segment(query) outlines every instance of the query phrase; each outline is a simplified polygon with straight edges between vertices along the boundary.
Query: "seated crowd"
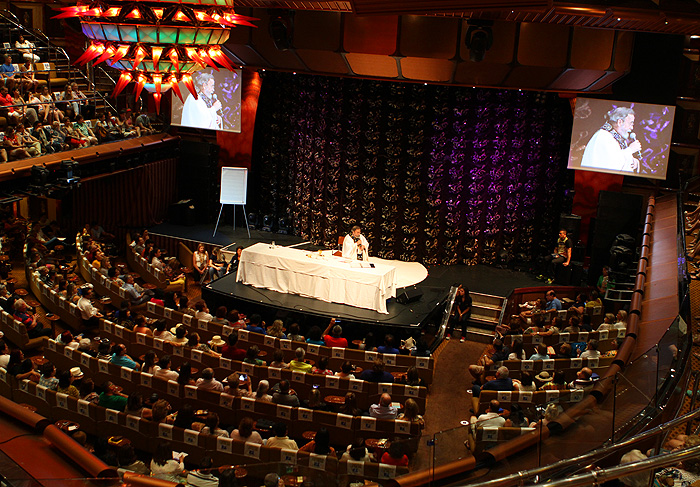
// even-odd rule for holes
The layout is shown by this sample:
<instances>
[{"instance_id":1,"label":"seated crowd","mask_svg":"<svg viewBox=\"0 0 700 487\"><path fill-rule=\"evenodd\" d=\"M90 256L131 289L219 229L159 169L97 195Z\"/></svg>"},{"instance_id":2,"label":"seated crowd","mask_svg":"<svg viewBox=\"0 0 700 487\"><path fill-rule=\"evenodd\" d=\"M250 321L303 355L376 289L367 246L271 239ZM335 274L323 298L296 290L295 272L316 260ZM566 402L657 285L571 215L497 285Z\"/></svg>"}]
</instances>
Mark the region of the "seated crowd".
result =
<instances>
[{"instance_id":1,"label":"seated crowd","mask_svg":"<svg viewBox=\"0 0 700 487\"><path fill-rule=\"evenodd\" d=\"M60 258L54 248L58 243L67 244L54 223L43 226L36 222L27 232L27 260L44 284L78 306L88 333L104 314L127 328L214 356L220 356L252 364L263 364L256 344L244 349L238 347L238 329L327 346L349 346L340 325L331 320L324 331L314 327L304 331L297 323L290 324L287 334L280 319L267 326L259 315L247 316L220 306L212 316L204 300L197 300L192 307L186 295L176 292L150 291L137 286L131 274L120 272L124 267L112 263L114 237L97 224L87 225L82 232L82 248L90 263L110 279L119 280L129 298L121 308L111 313L100 311L93 304L93 290L90 284L80 285L67 278L75 269ZM110 382L97 385L77 366L60 371L49 361L37 369L19 348L11 350L0 340L0 365L18 380L27 379L61 393L156 422L163 422L213 435L337 457L399 465L408 465L408 453L400 442L378 455L366 448L362 438L355 438L350 445L331 445L327 429L320 428L311 442L287 436L287 424L278 422L272 426L272 435L266 440L253 427L252 418L244 418L237 424L228 424L214 412L197 416L195 404L186 404L178 411L173 411L166 400L153 397L145 398L135 391L123 391ZM83 335L75 336L67 330L55 337L58 343L117 365L147 372L158 378L176 381L180 384L273 403L382 419L396 419L418 423L422 429L425 423L415 400L406 399L401 409L386 392L365 410L360 407L353 391L346 394L344 404L335 407L324 402L320 388L313 388L307 397L300 397L285 379L273 384L260 379L255 386L252 378L238 372L231 373L226 377L217 377L213 369L205 368L195 375L187 362L176 369L168 355L159 356L155 349L138 358L129 353L129 343L113 343L106 339L96 342ZM165 319L149 319L131 305L143 304L145 299L188 312L197 317L232 326L233 331L223 339L217 337L204 344L197 332L182 324L169 329ZM150 464L137 460L132 450L117 458L103 457L109 464L144 473L149 471L156 477L179 481L194 475L184 471L184 462L175 460L161 461L157 451ZM328 357L322 357L313 365L305 360L305 349L297 348L294 360L286 363L280 349L273 354L270 366L346 378L355 378L355 367L347 360L337 372L328 368ZM42 327L23 299L8 295L8 303L17 319L22 321L37 336L52 336L51 329ZM394 382L394 376L384 371L384 362L378 357L372 367L357 375L357 379L378 382ZM375 346L371 333L363 343L364 349L390 353L402 353L394 345L394 336L386 335L383 345ZM155 265L160 260L165 269L172 262L146 238L143 251ZM414 366L396 381L412 385L425 385ZM171 268L181 271L179 263Z\"/></svg>"},{"instance_id":2,"label":"seated crowd","mask_svg":"<svg viewBox=\"0 0 700 487\"><path fill-rule=\"evenodd\" d=\"M94 114L94 107L90 107L90 101L74 82L66 86L62 93L55 94L50 92L48 86L44 85L39 90L34 78L20 82L9 83L9 78L5 78L5 83L0 86L0 117L4 117L7 122L0 145L0 163L85 147L132 137L137 137L154 133L154 129L145 110L136 115L129 110L122 110L118 116L101 112L95 120L88 120L89 115Z\"/></svg>"}]
</instances>

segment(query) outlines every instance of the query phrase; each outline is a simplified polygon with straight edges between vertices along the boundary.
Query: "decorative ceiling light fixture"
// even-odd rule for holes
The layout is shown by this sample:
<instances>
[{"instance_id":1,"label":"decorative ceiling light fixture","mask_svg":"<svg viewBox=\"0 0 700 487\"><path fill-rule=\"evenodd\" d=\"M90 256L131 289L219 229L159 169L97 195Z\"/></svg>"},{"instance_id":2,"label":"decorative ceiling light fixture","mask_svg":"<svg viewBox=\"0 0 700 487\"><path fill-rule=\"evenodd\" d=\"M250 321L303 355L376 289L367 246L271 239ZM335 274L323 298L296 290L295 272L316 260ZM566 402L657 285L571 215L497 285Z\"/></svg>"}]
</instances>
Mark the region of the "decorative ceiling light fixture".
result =
<instances>
[{"instance_id":1,"label":"decorative ceiling light fixture","mask_svg":"<svg viewBox=\"0 0 700 487\"><path fill-rule=\"evenodd\" d=\"M221 47L228 39L231 27L242 26L256 27L252 22L260 19L235 14L232 0L152 0L128 2L117 0L98 0L87 2L80 0L78 5L60 8L62 12L52 18L79 17L83 32L90 40L89 48L74 63L82 66L93 60L95 65L104 62L122 72L112 93L115 98L130 82L135 81L134 96L139 97L144 87L152 93L159 113L161 95L172 87L176 95L183 100L177 82L183 82L195 98L198 97L190 74L200 69L211 67L218 71L220 66L230 70L234 69Z\"/></svg>"}]
</instances>

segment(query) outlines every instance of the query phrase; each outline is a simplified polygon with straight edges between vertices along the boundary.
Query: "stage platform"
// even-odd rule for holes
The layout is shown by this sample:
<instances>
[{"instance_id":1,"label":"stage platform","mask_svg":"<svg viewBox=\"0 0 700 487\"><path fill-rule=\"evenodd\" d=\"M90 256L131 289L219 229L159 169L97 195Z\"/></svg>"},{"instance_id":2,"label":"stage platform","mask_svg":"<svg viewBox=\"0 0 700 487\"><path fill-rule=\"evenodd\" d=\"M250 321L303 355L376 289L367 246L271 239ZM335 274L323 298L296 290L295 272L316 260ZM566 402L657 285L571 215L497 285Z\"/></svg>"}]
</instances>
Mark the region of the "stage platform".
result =
<instances>
[{"instance_id":1,"label":"stage platform","mask_svg":"<svg viewBox=\"0 0 700 487\"><path fill-rule=\"evenodd\" d=\"M460 283L469 288L471 291L498 296L508 296L513 289L525 287L532 287L545 285L530 274L481 264L471 266L459 264L460 265L440 265L426 266L429 276L419 284L423 287L449 289L451 284ZM160 235L218 246L247 246L260 242L274 242L278 245L288 246L293 245L297 248L308 250L317 250L321 248L306 242L300 237L256 230L252 230L250 239L244 225L233 229L230 221L224 223L223 218L215 237L213 236L214 224L210 223L190 226L177 225L170 223L164 223L148 229L151 234Z\"/></svg>"},{"instance_id":2,"label":"stage platform","mask_svg":"<svg viewBox=\"0 0 700 487\"><path fill-rule=\"evenodd\" d=\"M290 294L284 294L237 283L235 274L229 274L214 282L202 287L202 294L213 310L222 304L229 309L245 310L249 314L260 313L268 324L277 317L288 323L295 321L308 326L317 325L324 329L330 318L340 318L358 337L370 330L380 327L391 329L401 336L406 337L440 322L444 307L440 307L453 284L462 284L474 292L503 297L507 297L514 288L540 286L544 283L526 273L484 265L427 266L428 276L415 286L422 294L421 298L413 303L401 304L394 297L387 302L387 314L340 304L328 303L318 300ZM231 225L220 226L215 237L213 233L214 224L187 226L164 223L148 229L151 234L177 238L215 246L246 247L259 242L275 242L279 246L294 246L299 249L315 251L318 247L296 236L253 230L249 239L245 226L233 229ZM398 296L403 289L397 289Z\"/></svg>"}]
</instances>

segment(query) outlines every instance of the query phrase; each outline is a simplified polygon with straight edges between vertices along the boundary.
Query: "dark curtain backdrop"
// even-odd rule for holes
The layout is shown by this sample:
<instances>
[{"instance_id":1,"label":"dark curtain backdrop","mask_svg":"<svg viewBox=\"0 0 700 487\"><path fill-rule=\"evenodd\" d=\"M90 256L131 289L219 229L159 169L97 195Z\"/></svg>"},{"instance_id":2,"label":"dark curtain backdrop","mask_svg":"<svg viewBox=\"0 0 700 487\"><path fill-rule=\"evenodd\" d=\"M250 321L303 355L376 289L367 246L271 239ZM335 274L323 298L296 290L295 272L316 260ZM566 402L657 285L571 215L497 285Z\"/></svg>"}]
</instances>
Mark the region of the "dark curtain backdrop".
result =
<instances>
[{"instance_id":1,"label":"dark curtain backdrop","mask_svg":"<svg viewBox=\"0 0 700 487\"><path fill-rule=\"evenodd\" d=\"M87 222L97 221L108 231L117 235L121 244L127 231L153 226L165 218L168 208L177 198L177 157L149 163L135 168L82 181L81 186L73 191L73 226L80 228Z\"/></svg>"},{"instance_id":2,"label":"dark curtain backdrop","mask_svg":"<svg viewBox=\"0 0 700 487\"><path fill-rule=\"evenodd\" d=\"M384 258L423 262L427 264L494 263L503 248L512 255L521 253L532 258L553 244L557 231L571 123L570 106L554 94L420 85L274 73L265 73L254 139L253 176L257 193L248 198L249 211L290 217L295 233L316 244L333 247L355 222L361 225L369 241L372 253Z\"/></svg>"}]
</instances>

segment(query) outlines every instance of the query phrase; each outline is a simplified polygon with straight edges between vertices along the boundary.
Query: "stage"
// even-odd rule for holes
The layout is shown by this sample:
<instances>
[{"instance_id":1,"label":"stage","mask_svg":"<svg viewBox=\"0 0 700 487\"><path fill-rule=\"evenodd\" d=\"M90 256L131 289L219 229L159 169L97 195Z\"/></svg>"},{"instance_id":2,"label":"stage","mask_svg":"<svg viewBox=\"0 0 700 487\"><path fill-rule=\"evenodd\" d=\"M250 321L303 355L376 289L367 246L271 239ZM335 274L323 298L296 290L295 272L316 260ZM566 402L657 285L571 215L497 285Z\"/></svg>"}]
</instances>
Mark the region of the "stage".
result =
<instances>
[{"instance_id":1,"label":"stage","mask_svg":"<svg viewBox=\"0 0 700 487\"><path fill-rule=\"evenodd\" d=\"M387 314L340 304L335 304L291 294L284 294L237 283L235 274L229 274L203 287L202 294L212 310L221 305L232 308L260 313L269 324L271 319L282 318L287 324L293 319L299 323L316 324L324 328L329 318L335 317L357 329L358 335L379 326L401 330L407 335L440 321L442 314L440 305L448 295L450 287L454 284L462 284L474 292L506 297L514 288L539 286L543 283L527 273L484 265L462 265L440 266L426 266L428 275L414 286L423 294L418 301L401 305L394 297L387 302ZM296 236L253 230L249 239L245 226L234 229L229 225L219 227L217 234L213 237L213 224L186 226L165 223L148 229L150 233L218 246L247 247L259 242L275 242L279 246L292 246L301 249L314 251L320 249ZM398 296L403 289L397 289Z\"/></svg>"}]
</instances>

